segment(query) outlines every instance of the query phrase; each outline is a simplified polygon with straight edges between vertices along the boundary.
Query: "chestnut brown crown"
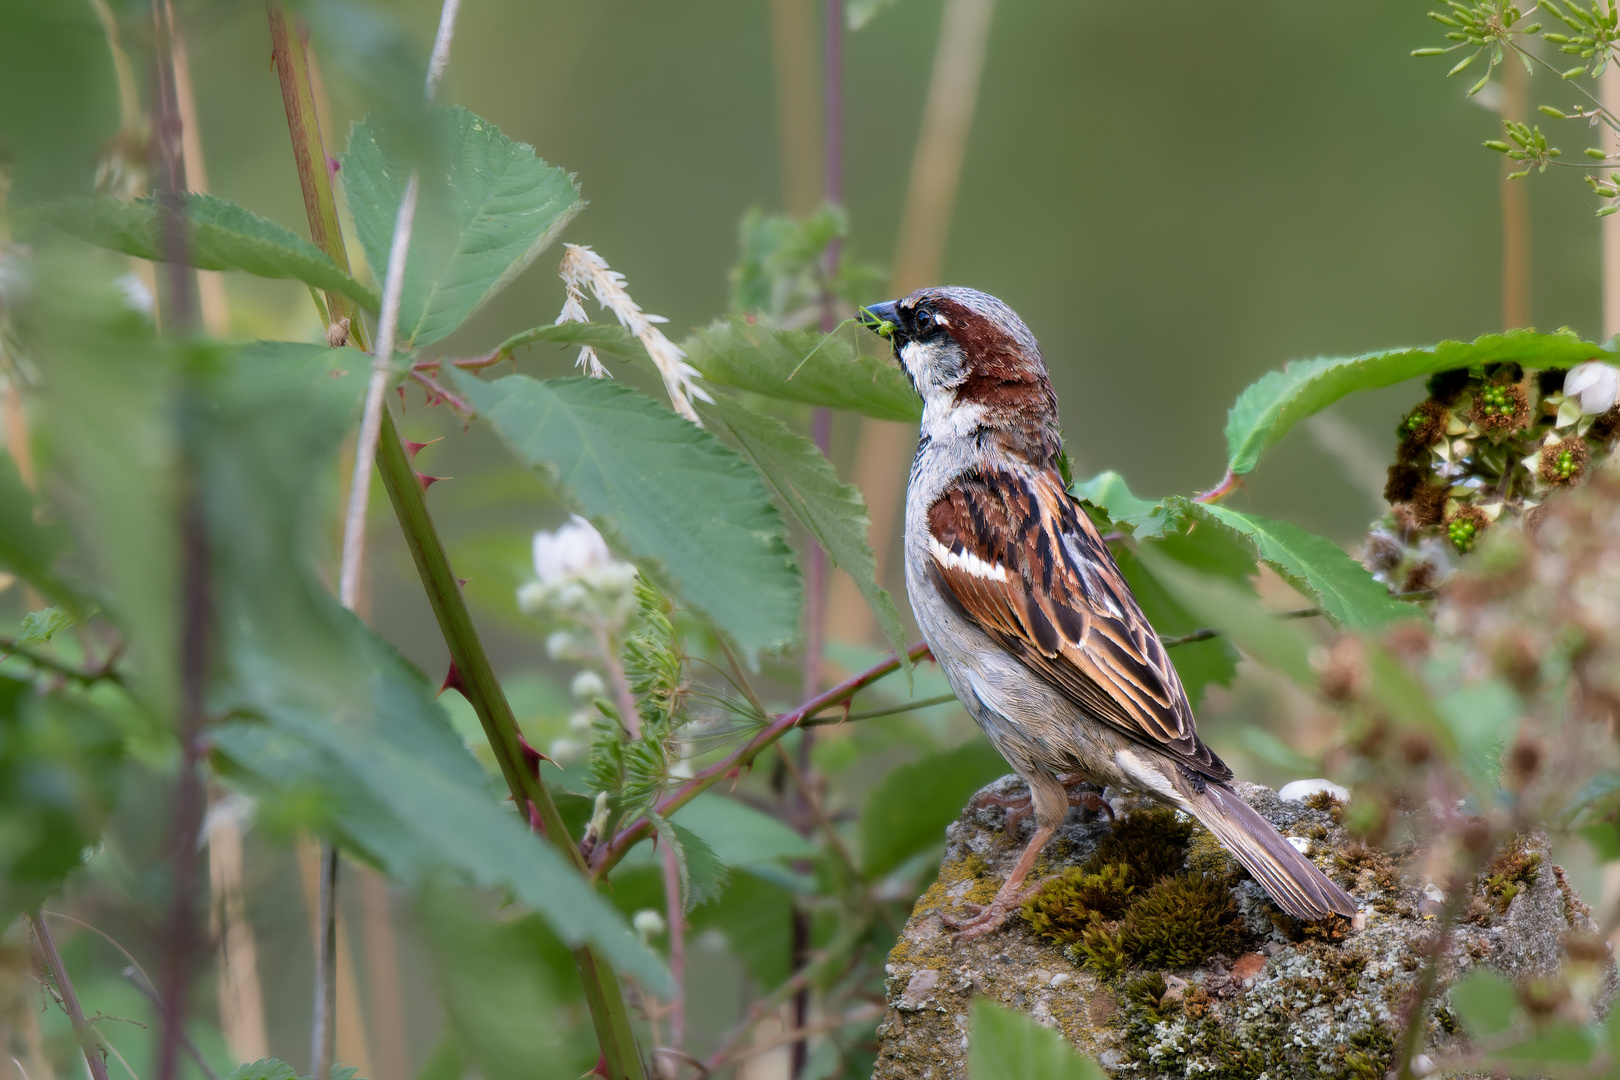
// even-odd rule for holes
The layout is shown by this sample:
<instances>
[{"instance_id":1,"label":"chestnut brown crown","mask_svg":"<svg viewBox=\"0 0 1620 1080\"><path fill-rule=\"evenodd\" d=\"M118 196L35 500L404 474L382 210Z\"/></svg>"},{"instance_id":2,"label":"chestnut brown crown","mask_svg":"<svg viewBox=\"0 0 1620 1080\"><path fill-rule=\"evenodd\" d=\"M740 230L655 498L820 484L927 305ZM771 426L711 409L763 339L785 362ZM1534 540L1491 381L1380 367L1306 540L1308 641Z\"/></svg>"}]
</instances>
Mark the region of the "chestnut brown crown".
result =
<instances>
[{"instance_id":1,"label":"chestnut brown crown","mask_svg":"<svg viewBox=\"0 0 1620 1080\"><path fill-rule=\"evenodd\" d=\"M1056 400L1038 342L1019 316L997 297L966 287L933 287L918 290L903 298L863 308L861 322L891 341L896 359L925 404L925 424L946 420L945 413L955 414L952 425L960 428L963 415L970 415L985 432L998 434L1006 448L1042 465L1059 450Z\"/></svg>"}]
</instances>

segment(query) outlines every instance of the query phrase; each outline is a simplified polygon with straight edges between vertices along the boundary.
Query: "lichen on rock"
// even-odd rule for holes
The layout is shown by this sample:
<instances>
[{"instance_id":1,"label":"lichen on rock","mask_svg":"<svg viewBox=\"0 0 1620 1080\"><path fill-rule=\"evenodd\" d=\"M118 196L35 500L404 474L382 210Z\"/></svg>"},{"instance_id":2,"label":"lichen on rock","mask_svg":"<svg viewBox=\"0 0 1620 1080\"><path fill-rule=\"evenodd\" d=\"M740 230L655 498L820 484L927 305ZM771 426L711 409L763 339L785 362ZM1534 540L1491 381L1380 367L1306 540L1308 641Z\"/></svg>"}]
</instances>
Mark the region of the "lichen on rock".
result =
<instances>
[{"instance_id":1,"label":"lichen on rock","mask_svg":"<svg viewBox=\"0 0 1620 1080\"><path fill-rule=\"evenodd\" d=\"M887 998L874 1080L966 1080L969 1002L984 994L1055 1029L1116 1076L1151 1080L1190 1077L1284 1080L1314 1077L1377 1080L1388 1073L1410 999L1435 938L1438 889L1421 876L1422 854L1413 843L1382 852L1347 835L1341 806L1329 796L1285 803L1267 788L1238 783L1239 794L1362 903L1358 918L1305 926L1285 916L1200 825L1139 797L1108 792L1117 820L1091 810L1073 812L1035 869L1049 885L1000 931L960 944L938 916L991 898L1027 840L1027 822L1006 830L1004 809L971 804L950 828L940 877L920 899L889 957ZM1522 984L1559 971L1566 936L1592 934L1596 927L1553 863L1544 837L1530 835L1505 846L1478 880L1440 966L1443 987L1481 963ZM1441 992L1427 1007L1425 1050L1436 1055L1464 1049L1464 1037ZM1020 796L1025 784L1011 775L988 786L983 793ZM1616 981L1610 961L1595 1004L1605 1008Z\"/></svg>"}]
</instances>

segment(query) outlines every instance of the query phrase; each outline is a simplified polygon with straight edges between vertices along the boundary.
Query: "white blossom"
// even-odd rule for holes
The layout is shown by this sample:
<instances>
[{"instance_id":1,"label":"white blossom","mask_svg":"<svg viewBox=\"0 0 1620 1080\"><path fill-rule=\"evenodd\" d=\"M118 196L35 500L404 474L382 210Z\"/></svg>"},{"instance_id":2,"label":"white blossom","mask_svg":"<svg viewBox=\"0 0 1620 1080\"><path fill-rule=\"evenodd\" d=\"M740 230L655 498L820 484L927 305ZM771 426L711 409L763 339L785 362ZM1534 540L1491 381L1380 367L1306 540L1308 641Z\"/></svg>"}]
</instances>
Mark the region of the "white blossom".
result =
<instances>
[{"instance_id":1,"label":"white blossom","mask_svg":"<svg viewBox=\"0 0 1620 1080\"><path fill-rule=\"evenodd\" d=\"M1606 412L1613 407L1620 398L1620 368L1602 361L1594 360L1577 365L1569 370L1565 377L1564 392L1567 398L1578 400L1582 414L1594 415Z\"/></svg>"},{"instance_id":2,"label":"white blossom","mask_svg":"<svg viewBox=\"0 0 1620 1080\"><path fill-rule=\"evenodd\" d=\"M566 524L552 532L541 530L533 534L532 557L536 576L542 585L554 586L583 578L592 570L604 567L612 562L612 555L604 539L591 523L575 513Z\"/></svg>"},{"instance_id":3,"label":"white blossom","mask_svg":"<svg viewBox=\"0 0 1620 1080\"><path fill-rule=\"evenodd\" d=\"M559 270L567 293L565 304L556 322L586 321L583 305L583 292L588 286L602 307L613 311L620 323L640 341L661 375L675 411L695 423L700 423L690 399L712 402L713 398L695 384L700 373L685 361L685 353L664 335L655 324L666 322L665 318L643 312L626 290L624 275L612 270L603 258L587 246L565 244L565 254ZM592 348L586 347L581 354L578 364L594 377L606 376Z\"/></svg>"},{"instance_id":4,"label":"white blossom","mask_svg":"<svg viewBox=\"0 0 1620 1080\"><path fill-rule=\"evenodd\" d=\"M637 911L632 918L632 926L644 942L663 934L666 928L665 920L659 912L653 909L646 908Z\"/></svg>"},{"instance_id":5,"label":"white blossom","mask_svg":"<svg viewBox=\"0 0 1620 1080\"><path fill-rule=\"evenodd\" d=\"M572 680L570 689L574 697L583 701L591 701L604 695L606 688L602 678L595 671L588 669L581 669Z\"/></svg>"}]
</instances>

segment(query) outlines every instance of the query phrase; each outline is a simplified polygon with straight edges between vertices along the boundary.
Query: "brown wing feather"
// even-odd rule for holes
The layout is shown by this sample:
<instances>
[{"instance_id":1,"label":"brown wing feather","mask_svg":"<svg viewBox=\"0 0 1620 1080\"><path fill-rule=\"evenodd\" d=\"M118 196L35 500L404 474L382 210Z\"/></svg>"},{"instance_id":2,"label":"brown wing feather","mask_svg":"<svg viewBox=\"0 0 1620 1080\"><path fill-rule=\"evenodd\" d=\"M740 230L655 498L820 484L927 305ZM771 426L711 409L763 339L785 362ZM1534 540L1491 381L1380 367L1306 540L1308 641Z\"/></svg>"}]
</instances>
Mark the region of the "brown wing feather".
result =
<instances>
[{"instance_id":1,"label":"brown wing feather","mask_svg":"<svg viewBox=\"0 0 1620 1080\"><path fill-rule=\"evenodd\" d=\"M1135 739L1169 752L1197 774L1216 780L1230 779L1232 771L1197 738L1192 712L1175 669L1094 526L1050 471L985 469L960 477L930 508L931 553L935 578L979 627L1091 715Z\"/></svg>"}]
</instances>

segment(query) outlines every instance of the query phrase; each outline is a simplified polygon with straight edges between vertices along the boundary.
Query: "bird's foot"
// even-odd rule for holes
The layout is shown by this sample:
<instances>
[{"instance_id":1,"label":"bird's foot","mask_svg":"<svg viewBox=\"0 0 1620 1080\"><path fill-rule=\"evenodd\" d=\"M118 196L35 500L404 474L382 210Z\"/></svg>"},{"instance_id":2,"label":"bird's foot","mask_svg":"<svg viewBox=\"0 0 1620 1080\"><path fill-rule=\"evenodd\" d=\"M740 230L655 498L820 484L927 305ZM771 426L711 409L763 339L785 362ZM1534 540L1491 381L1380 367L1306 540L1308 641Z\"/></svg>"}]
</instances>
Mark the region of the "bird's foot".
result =
<instances>
[{"instance_id":1,"label":"bird's foot","mask_svg":"<svg viewBox=\"0 0 1620 1080\"><path fill-rule=\"evenodd\" d=\"M1047 879L1010 891L1004 887L989 904L983 905L972 903L965 904L972 913L970 918L960 919L942 912L938 915L945 925L957 931L955 942L962 942L984 936L998 929L1025 903L1039 893Z\"/></svg>"}]
</instances>

